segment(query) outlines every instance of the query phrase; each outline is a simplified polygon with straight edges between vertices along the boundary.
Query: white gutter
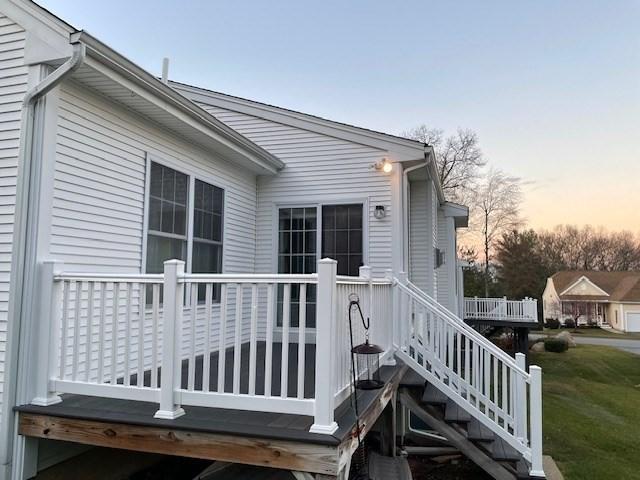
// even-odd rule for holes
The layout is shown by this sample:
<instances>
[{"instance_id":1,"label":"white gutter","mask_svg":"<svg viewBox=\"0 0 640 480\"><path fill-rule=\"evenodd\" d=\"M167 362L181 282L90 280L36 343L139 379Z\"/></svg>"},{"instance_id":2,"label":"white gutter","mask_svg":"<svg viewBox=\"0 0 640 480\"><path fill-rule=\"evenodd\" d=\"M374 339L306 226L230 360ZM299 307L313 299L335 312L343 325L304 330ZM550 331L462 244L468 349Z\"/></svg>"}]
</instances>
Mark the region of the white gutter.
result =
<instances>
[{"instance_id":1,"label":"white gutter","mask_svg":"<svg viewBox=\"0 0 640 480\"><path fill-rule=\"evenodd\" d=\"M36 111L37 102L83 64L86 56L85 45L74 42L72 56L64 63L26 93L22 104L21 141L19 153L11 270L8 316L7 348L5 388L2 401L2 421L0 425L0 480L7 480L11 478L22 478L23 471L12 471L12 464L22 470L23 441L19 441L14 450L15 424L12 408L25 392L23 383L26 372L18 373L19 359L24 356L25 327L23 320L27 318L33 307L33 297L28 293L33 293L37 270L36 247L38 220L39 189L41 178L41 165L37 158L41 154L39 142L43 132L42 122L37 122Z\"/></svg>"}]
</instances>

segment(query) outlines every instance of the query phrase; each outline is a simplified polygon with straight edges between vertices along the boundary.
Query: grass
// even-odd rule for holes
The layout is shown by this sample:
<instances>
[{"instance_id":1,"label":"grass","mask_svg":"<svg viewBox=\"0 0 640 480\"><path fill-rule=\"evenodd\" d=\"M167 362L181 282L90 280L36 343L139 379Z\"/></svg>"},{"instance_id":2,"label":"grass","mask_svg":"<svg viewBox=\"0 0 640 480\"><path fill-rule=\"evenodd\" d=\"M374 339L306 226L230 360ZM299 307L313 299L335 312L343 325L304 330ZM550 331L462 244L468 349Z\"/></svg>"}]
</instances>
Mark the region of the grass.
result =
<instances>
[{"instance_id":1,"label":"grass","mask_svg":"<svg viewBox=\"0 0 640 480\"><path fill-rule=\"evenodd\" d=\"M532 330L530 333L548 335L555 335L563 331L567 331L577 337L591 337L604 338L627 339L631 339L640 340L640 332L616 333L600 328L589 328L569 329L571 328L551 329L545 328L541 331L537 330Z\"/></svg>"},{"instance_id":2,"label":"grass","mask_svg":"<svg viewBox=\"0 0 640 480\"><path fill-rule=\"evenodd\" d=\"M531 362L543 368L544 451L555 459L566 480L599 479L640 479L640 470L638 466L638 446L640 442L640 356L607 347L580 345L564 353L539 353L531 355Z\"/></svg>"}]
</instances>

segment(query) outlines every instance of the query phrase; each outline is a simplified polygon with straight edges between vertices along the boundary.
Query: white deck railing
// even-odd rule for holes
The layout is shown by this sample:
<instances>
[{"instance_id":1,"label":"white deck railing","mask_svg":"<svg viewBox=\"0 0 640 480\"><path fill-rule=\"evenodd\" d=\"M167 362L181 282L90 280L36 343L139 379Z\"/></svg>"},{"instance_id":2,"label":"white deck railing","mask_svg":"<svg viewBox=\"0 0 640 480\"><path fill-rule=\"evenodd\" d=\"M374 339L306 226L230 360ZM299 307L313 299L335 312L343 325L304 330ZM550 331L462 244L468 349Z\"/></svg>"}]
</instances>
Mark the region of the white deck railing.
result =
<instances>
[{"instance_id":1,"label":"white deck railing","mask_svg":"<svg viewBox=\"0 0 640 480\"><path fill-rule=\"evenodd\" d=\"M526 298L522 300L507 300L507 298L489 298L465 297L463 304L463 319L468 320L504 321L517 322L538 322L537 303L537 299Z\"/></svg>"},{"instance_id":2,"label":"white deck railing","mask_svg":"<svg viewBox=\"0 0 640 480\"><path fill-rule=\"evenodd\" d=\"M361 268L361 277L338 277L334 260L320 260L317 274L298 275L264 274L187 274L181 261L166 261L163 275L129 275L65 273L63 264L45 262L42 267L43 311L52 313L41 321L48 335L43 335L38 382L38 393L33 403L45 405L60 401L59 393L72 393L160 403L155 417L172 419L184 414L183 406L198 406L300 414L316 417L311 431L331 434L337 427L333 418L335 406L348 396L350 384L348 317L349 294L357 292L366 315L372 317L372 342L380 342L392 356L391 278L372 279L368 267ZM358 317L354 323L357 340L363 335ZM315 385L308 383L315 375Z\"/></svg>"},{"instance_id":3,"label":"white deck railing","mask_svg":"<svg viewBox=\"0 0 640 480\"><path fill-rule=\"evenodd\" d=\"M532 464L531 471L538 475L542 470L542 412L541 369L532 365L527 373L524 354L517 354L515 360L422 291L409 282L401 279L397 281L394 303L397 317L410 320L398 325L394 341L398 347L398 356L431 383L519 452Z\"/></svg>"}]
</instances>

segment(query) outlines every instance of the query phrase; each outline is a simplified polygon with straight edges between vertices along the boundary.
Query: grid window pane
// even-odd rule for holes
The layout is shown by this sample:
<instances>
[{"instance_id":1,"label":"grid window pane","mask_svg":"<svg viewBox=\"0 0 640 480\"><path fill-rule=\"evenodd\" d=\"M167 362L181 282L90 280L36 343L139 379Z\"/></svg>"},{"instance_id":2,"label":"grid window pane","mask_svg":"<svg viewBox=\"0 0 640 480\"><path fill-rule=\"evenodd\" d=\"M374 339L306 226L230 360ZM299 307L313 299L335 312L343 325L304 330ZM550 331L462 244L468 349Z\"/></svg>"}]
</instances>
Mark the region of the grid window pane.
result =
<instances>
[{"instance_id":1,"label":"grid window pane","mask_svg":"<svg viewBox=\"0 0 640 480\"><path fill-rule=\"evenodd\" d=\"M363 263L363 237L362 230L363 208L361 204L351 204L349 205L331 205L322 207L322 258L328 257L337 260L337 273L341 275L358 276L359 268Z\"/></svg>"},{"instance_id":2,"label":"grid window pane","mask_svg":"<svg viewBox=\"0 0 640 480\"><path fill-rule=\"evenodd\" d=\"M164 269L164 261L171 259L186 260L186 241L181 239L171 238L150 234L149 233L147 245L147 262L146 269L147 273L162 273Z\"/></svg>"}]
</instances>

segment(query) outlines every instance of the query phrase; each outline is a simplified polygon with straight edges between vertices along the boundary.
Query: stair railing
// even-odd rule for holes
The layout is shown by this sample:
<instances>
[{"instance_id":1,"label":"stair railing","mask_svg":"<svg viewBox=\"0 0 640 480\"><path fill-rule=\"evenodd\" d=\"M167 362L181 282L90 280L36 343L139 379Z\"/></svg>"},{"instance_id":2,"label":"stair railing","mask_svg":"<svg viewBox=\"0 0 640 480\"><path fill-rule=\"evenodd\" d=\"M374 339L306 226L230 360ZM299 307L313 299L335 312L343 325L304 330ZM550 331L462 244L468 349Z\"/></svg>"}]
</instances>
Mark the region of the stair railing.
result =
<instances>
[{"instance_id":1,"label":"stair railing","mask_svg":"<svg viewBox=\"0 0 640 480\"><path fill-rule=\"evenodd\" d=\"M397 331L394 337L398 356L408 365L494 433L519 452L531 465L530 476L543 476L542 463L542 413L541 372L539 367L532 366L527 373L524 355L518 354L516 359L512 358L419 288L408 281L395 279Z\"/></svg>"}]
</instances>

